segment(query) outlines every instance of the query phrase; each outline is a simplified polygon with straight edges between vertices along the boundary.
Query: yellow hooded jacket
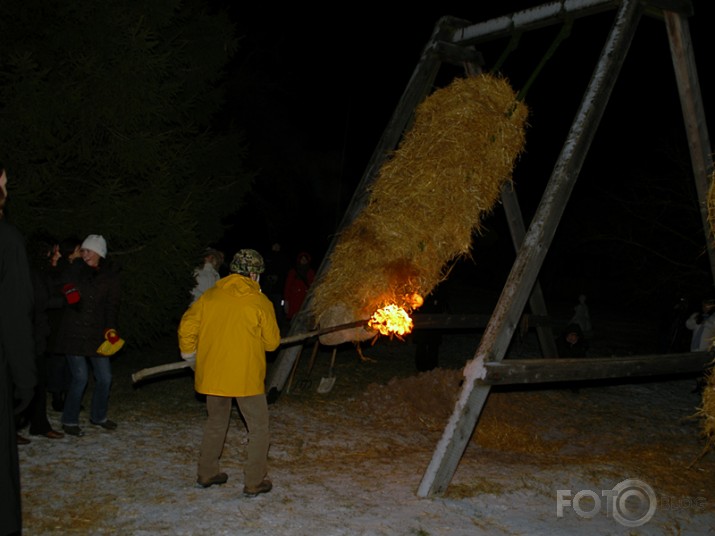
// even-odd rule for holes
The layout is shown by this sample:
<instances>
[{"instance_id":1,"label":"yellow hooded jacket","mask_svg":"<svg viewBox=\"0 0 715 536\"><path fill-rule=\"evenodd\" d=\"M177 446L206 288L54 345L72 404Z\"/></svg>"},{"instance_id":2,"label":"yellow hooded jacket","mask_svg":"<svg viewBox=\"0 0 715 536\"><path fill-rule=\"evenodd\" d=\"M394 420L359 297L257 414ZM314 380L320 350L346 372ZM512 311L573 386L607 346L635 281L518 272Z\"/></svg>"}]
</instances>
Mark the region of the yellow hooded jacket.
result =
<instances>
[{"instance_id":1,"label":"yellow hooded jacket","mask_svg":"<svg viewBox=\"0 0 715 536\"><path fill-rule=\"evenodd\" d=\"M276 349L280 343L280 333L272 303L261 291L258 283L247 277L235 273L219 280L216 284L201 295L184 314L178 328L179 347L182 354L196 353L195 388L198 393L217 396L234 397L259 395L265 392L266 357L265 353Z\"/></svg>"}]
</instances>

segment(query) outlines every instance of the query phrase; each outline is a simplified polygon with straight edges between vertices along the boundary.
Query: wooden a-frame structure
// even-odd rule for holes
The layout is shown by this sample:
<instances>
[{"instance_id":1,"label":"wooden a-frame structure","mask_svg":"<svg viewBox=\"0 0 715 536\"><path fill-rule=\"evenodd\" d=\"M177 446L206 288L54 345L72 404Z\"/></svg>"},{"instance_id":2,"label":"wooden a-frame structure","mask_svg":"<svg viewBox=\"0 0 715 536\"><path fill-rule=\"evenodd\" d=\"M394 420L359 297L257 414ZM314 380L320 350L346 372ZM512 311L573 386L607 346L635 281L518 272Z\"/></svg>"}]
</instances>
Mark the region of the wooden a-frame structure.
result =
<instances>
[{"instance_id":1,"label":"wooden a-frame structure","mask_svg":"<svg viewBox=\"0 0 715 536\"><path fill-rule=\"evenodd\" d=\"M546 316L546 309L537 278L568 200L578 177L641 17L647 12L663 19L666 27L686 131L711 270L715 280L715 255L707 210L707 197L713 162L687 18L694 13L690 0L560 0L473 25L465 21L446 16L438 21L398 105L371 158L341 223L340 229L346 229L368 202L368 189L411 121L415 109L428 94L443 62L465 66L468 73L478 72L482 59L474 45L520 32L524 32L607 11L616 11L614 21L568 134L528 230L524 224L515 193L509 186L502 189L502 199L517 255L498 301L488 321L475 355L464 368L464 381L456 405L417 490L417 496L426 497L443 493L449 484L480 416L492 385L498 384L624 377L702 370L712 358L706 353L630 357L625 359L601 358L578 359L503 360L527 301L533 313ZM279 394L302 350L302 345L281 350L272 368L267 384L269 396ZM302 309L292 322L289 336L313 329L309 312L312 297L309 292ZM550 329L541 325L537 330L543 353L555 357ZM337 233L318 272L318 277L329 268L329 256L337 241Z\"/></svg>"}]
</instances>

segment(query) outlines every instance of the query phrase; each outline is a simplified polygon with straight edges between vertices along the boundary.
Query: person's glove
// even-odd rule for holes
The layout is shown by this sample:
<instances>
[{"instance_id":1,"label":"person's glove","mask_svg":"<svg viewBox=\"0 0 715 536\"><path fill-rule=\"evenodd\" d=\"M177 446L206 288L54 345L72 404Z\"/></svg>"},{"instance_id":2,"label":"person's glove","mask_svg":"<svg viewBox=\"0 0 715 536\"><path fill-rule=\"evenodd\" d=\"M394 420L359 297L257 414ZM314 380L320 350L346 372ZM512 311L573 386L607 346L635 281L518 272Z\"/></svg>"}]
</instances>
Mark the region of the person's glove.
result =
<instances>
[{"instance_id":1,"label":"person's glove","mask_svg":"<svg viewBox=\"0 0 715 536\"><path fill-rule=\"evenodd\" d=\"M109 329L105 329L104 334L106 340L112 344L114 344L122 340L115 329L107 328Z\"/></svg>"},{"instance_id":2,"label":"person's glove","mask_svg":"<svg viewBox=\"0 0 715 536\"><path fill-rule=\"evenodd\" d=\"M17 415L21 413L25 409L28 407L34 396L34 388L22 388L16 387L14 394L15 401L14 410L14 414Z\"/></svg>"},{"instance_id":3,"label":"person's glove","mask_svg":"<svg viewBox=\"0 0 715 536\"><path fill-rule=\"evenodd\" d=\"M80 293L76 286L71 283L66 283L62 288L66 300L69 305L74 305L80 301Z\"/></svg>"},{"instance_id":4,"label":"person's glove","mask_svg":"<svg viewBox=\"0 0 715 536\"><path fill-rule=\"evenodd\" d=\"M118 334L116 330L112 328L107 328L104 332L105 341L101 344L97 350L98 355L109 356L113 355L124 346L125 342Z\"/></svg>"},{"instance_id":5,"label":"person's glove","mask_svg":"<svg viewBox=\"0 0 715 536\"><path fill-rule=\"evenodd\" d=\"M195 370L195 368L196 352L187 353L183 352L181 352L181 358L185 360L190 363L191 370Z\"/></svg>"}]
</instances>

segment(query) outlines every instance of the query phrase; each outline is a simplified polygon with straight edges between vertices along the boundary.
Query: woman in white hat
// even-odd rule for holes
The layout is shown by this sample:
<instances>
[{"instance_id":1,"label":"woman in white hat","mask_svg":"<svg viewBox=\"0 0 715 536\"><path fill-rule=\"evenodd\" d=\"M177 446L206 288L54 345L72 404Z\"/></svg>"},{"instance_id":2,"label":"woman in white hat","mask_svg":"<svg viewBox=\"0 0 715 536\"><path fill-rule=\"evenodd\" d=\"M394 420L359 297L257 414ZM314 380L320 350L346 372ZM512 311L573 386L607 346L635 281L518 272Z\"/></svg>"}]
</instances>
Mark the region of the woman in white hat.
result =
<instances>
[{"instance_id":1,"label":"woman in white hat","mask_svg":"<svg viewBox=\"0 0 715 536\"><path fill-rule=\"evenodd\" d=\"M120 289L120 271L116 264L107 259L107 245L104 236L93 234L86 237L81 246L82 262L73 263L62 277L62 287L67 303L64 309L57 337L56 348L57 352L65 354L72 379L67 393L62 416L62 423L65 433L76 436L85 435L80 426L79 416L83 395L87 386L90 364L95 381L90 412L90 423L108 430L116 430L117 424L108 418L109 397L112 378L110 358L99 354L98 350L110 330L117 330Z\"/></svg>"}]
</instances>

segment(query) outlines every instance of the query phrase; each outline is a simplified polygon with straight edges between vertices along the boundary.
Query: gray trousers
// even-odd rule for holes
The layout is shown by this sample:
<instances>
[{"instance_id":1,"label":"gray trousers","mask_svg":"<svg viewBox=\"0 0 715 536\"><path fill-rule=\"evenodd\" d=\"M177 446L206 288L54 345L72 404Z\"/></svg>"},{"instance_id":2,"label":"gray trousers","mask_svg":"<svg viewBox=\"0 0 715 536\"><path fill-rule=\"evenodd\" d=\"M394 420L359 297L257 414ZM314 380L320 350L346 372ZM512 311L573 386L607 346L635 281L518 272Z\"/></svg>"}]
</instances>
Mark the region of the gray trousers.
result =
<instances>
[{"instance_id":1,"label":"gray trousers","mask_svg":"<svg viewBox=\"0 0 715 536\"><path fill-rule=\"evenodd\" d=\"M247 458L244 468L244 486L255 487L267 476L267 457L269 445L269 420L267 400L265 394L235 398L245 421L248 433ZM205 481L219 473L219 462L230 422L232 403L233 398L207 395L206 402L208 417L204 427L203 437L200 449L198 467L198 478Z\"/></svg>"}]
</instances>

